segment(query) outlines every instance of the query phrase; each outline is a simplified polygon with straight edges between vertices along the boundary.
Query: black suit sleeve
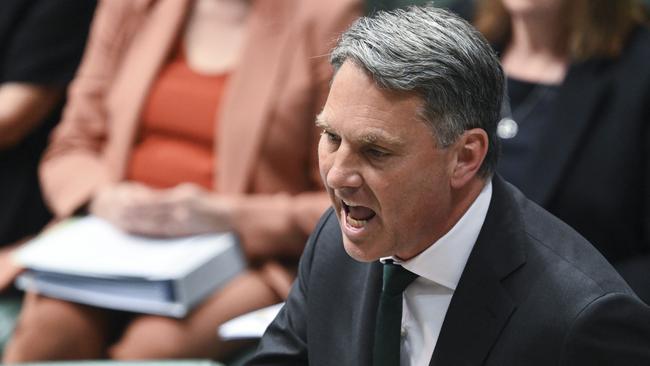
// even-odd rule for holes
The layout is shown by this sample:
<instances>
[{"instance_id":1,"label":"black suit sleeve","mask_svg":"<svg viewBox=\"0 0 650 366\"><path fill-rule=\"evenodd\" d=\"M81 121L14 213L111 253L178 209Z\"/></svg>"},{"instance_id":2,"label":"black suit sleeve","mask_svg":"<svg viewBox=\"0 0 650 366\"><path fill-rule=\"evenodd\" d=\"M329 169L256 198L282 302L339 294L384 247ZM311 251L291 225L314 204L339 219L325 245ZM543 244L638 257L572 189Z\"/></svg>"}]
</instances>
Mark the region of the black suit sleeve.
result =
<instances>
[{"instance_id":1,"label":"black suit sleeve","mask_svg":"<svg viewBox=\"0 0 650 366\"><path fill-rule=\"evenodd\" d=\"M629 294L611 293L599 297L584 308L574 321L571 330L566 336L560 365L564 366L587 365L591 366L606 365L620 365L633 366L650 365L650 308L644 304L637 298Z\"/></svg>"},{"instance_id":2,"label":"black suit sleeve","mask_svg":"<svg viewBox=\"0 0 650 366\"><path fill-rule=\"evenodd\" d=\"M295 281L285 304L277 316L267 329L262 339L255 356L245 364L249 366L274 365L308 365L307 336L307 318L308 290L310 278L310 271L319 234L323 228L327 218L333 213L330 209L321 219L309 240L300 261L297 280Z\"/></svg>"}]
</instances>

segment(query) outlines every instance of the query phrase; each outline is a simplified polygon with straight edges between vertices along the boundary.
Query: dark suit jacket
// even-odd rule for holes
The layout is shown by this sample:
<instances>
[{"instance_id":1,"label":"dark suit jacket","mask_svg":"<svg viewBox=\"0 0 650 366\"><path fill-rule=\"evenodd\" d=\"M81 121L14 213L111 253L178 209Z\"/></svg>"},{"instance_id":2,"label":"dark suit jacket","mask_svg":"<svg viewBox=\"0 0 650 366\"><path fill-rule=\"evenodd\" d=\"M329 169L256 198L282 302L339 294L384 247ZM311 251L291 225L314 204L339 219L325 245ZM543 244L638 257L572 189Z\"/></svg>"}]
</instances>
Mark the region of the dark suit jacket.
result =
<instances>
[{"instance_id":1,"label":"dark suit jacket","mask_svg":"<svg viewBox=\"0 0 650 366\"><path fill-rule=\"evenodd\" d=\"M525 195L568 224L594 244L608 260L621 270L623 276L642 299L650 302L650 192L650 64L650 30L639 27L631 36L620 57L616 59L594 59L571 66L559 92L556 108L552 115L552 121L541 139L547 142L535 154L535 161L525 173L527 180L518 186Z\"/></svg>"},{"instance_id":2,"label":"dark suit jacket","mask_svg":"<svg viewBox=\"0 0 650 366\"><path fill-rule=\"evenodd\" d=\"M437 366L488 365L498 366L601 365L650 365L650 309L640 301L602 256L584 239L566 225L523 196L519 191L499 178L493 180L493 195L485 222L451 301L431 363ZM285 306L263 336L257 355L248 365L370 365L377 303L381 285L381 267L379 263L360 263L350 258L343 249L339 225L331 209L324 217L311 238L300 265L299 275Z\"/></svg>"}]
</instances>

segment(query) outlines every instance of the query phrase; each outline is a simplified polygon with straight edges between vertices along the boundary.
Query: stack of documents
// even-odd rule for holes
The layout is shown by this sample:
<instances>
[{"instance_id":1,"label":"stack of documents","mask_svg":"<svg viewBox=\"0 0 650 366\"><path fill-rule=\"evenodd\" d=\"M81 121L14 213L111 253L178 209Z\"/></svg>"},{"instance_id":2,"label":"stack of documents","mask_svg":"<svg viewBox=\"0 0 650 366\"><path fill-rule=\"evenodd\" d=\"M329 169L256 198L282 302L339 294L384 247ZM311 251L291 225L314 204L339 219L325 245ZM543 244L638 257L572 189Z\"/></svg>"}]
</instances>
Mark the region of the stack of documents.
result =
<instances>
[{"instance_id":1,"label":"stack of documents","mask_svg":"<svg viewBox=\"0 0 650 366\"><path fill-rule=\"evenodd\" d=\"M281 303L263 308L240 316L225 323L218 328L218 333L221 339L226 340L257 339L262 338L265 331L275 318L285 303Z\"/></svg>"},{"instance_id":2,"label":"stack of documents","mask_svg":"<svg viewBox=\"0 0 650 366\"><path fill-rule=\"evenodd\" d=\"M84 218L73 218L56 225L33 240L15 254L14 259L27 269L16 281L17 287L52 297L105 308L178 317L183 317L195 306L245 268L245 262L234 234L210 234L180 238L164 239L136 236L125 233L97 217L88 216Z\"/></svg>"}]
</instances>

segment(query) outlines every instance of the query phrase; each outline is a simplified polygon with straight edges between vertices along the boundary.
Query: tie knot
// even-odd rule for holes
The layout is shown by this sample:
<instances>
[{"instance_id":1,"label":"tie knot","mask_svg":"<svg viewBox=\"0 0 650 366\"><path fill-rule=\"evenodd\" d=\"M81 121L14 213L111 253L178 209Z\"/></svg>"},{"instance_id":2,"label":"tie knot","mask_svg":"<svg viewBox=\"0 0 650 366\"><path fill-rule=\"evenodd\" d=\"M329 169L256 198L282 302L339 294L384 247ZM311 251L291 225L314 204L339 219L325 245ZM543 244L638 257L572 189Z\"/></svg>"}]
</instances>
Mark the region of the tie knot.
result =
<instances>
[{"instance_id":1,"label":"tie knot","mask_svg":"<svg viewBox=\"0 0 650 366\"><path fill-rule=\"evenodd\" d=\"M392 262L385 262L383 269L383 287L382 291L386 294L393 296L396 295L400 295L405 289L411 283L419 276L407 270L400 265L393 264Z\"/></svg>"}]
</instances>

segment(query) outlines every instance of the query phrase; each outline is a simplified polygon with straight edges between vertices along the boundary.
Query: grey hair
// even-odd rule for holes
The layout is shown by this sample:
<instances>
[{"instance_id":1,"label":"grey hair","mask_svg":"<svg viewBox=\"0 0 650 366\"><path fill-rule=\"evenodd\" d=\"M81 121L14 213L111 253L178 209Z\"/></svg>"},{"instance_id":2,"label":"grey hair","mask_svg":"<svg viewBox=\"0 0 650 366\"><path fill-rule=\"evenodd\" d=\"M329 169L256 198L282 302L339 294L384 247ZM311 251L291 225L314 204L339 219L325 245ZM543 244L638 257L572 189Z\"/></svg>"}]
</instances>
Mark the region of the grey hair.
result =
<instances>
[{"instance_id":1,"label":"grey hair","mask_svg":"<svg viewBox=\"0 0 650 366\"><path fill-rule=\"evenodd\" d=\"M488 153L478 173L485 178L491 176L495 172L499 151L499 141L496 135L496 126L499 119L504 85L504 76L497 56L483 36L468 23L448 11L431 6L415 6L386 12L380 11L370 17L360 18L344 33L331 54L331 62L336 72L347 59L366 70L380 87L397 91L414 92L422 97L424 104L421 116L432 129L439 145L446 147L452 144L468 129L480 128L486 131L489 141Z\"/></svg>"}]
</instances>

